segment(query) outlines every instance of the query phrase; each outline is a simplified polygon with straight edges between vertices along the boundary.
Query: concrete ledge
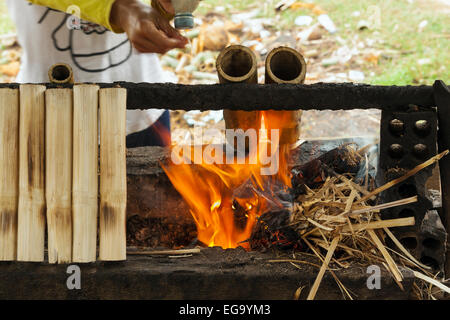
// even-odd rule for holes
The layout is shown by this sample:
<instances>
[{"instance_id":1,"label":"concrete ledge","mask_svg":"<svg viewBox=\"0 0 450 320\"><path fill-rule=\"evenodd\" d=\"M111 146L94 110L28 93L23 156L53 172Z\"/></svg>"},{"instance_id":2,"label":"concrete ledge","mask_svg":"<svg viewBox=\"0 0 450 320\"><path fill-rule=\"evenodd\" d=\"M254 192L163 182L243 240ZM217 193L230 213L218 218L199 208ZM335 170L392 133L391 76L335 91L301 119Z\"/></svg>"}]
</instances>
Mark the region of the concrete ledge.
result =
<instances>
[{"instance_id":1,"label":"concrete ledge","mask_svg":"<svg viewBox=\"0 0 450 320\"><path fill-rule=\"evenodd\" d=\"M0 263L0 299L183 299L218 299L291 300L297 287L306 286L302 293L302 299L306 296L317 275L318 269L308 265L301 265L302 271L287 263L268 263L268 260L277 258L274 253L246 252L242 249L223 250L219 248L209 248L196 255L182 258L173 258L157 256L129 256L127 261L118 263L107 263L99 262L91 264L81 265L81 290L68 290L66 284L67 279L70 275L66 273L67 266L35 263ZM371 299L409 299L413 281L413 274L401 268L404 277L403 285L406 291L401 291L392 278L382 267L381 290L369 290L366 285L367 277L366 268L356 266L335 273L346 287L356 295L356 299L364 300ZM318 292L317 299L342 299L342 295L332 276L327 271ZM301 260L310 260L310 256L301 256Z\"/></svg>"}]
</instances>

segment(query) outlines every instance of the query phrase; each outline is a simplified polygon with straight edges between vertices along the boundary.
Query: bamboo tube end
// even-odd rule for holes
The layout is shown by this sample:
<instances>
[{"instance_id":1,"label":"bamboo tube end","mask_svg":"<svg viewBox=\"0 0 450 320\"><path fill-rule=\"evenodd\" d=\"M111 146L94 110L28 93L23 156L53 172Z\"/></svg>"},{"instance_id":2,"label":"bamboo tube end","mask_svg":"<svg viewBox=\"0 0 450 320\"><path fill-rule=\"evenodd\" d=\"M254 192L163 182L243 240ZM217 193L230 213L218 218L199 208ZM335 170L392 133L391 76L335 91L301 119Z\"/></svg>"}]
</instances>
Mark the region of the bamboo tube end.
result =
<instances>
[{"instance_id":1,"label":"bamboo tube end","mask_svg":"<svg viewBox=\"0 0 450 320\"><path fill-rule=\"evenodd\" d=\"M62 63L58 63L53 65L49 68L48 74L49 80L51 83L60 84L66 84L68 83L73 84L74 82L74 76L72 68L68 64Z\"/></svg>"},{"instance_id":2,"label":"bamboo tube end","mask_svg":"<svg viewBox=\"0 0 450 320\"><path fill-rule=\"evenodd\" d=\"M223 83L257 83L257 60L255 55L249 48L239 45L233 45L222 50L216 62L216 66L220 82Z\"/></svg>"},{"instance_id":3,"label":"bamboo tube end","mask_svg":"<svg viewBox=\"0 0 450 320\"><path fill-rule=\"evenodd\" d=\"M277 83L300 84L304 82L306 75L306 62L302 55L297 51L289 47L280 47L271 51L266 58L266 83Z\"/></svg>"}]
</instances>

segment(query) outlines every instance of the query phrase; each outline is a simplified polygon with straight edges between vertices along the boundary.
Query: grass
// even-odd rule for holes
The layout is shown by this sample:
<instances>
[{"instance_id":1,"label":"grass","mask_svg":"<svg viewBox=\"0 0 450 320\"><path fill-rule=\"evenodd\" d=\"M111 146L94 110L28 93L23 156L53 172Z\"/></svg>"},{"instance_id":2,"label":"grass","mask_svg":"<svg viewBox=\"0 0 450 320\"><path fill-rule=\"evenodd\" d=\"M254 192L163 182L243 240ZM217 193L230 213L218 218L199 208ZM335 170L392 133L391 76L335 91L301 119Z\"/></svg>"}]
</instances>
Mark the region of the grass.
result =
<instances>
[{"instance_id":1,"label":"grass","mask_svg":"<svg viewBox=\"0 0 450 320\"><path fill-rule=\"evenodd\" d=\"M356 36L360 38L382 39L381 49L388 49L399 54L390 55L379 60L377 66L367 65L362 71L367 75L374 74L365 79L367 83L388 85L425 84L432 84L435 79L441 79L450 84L450 23L450 13L441 12L432 5L434 0L417 0L413 1L399 0L310 0L327 12L339 29L338 35L344 39L352 39ZM218 6L224 7L226 15L254 8L261 8L259 16L277 18L277 23L274 27L280 30L289 30L294 23L295 18L300 15L314 15L311 11L303 9L287 10L278 15L273 9L280 0L204 0L199 9L200 14L212 11ZM0 0L0 35L14 32L14 26L8 16L5 1ZM358 31L357 26L360 19L371 20L377 22L375 27L368 30ZM428 24L421 33L417 32L420 21L428 20ZM423 64L418 63L424 59L428 59L427 63ZM356 11L360 12L360 16L353 15Z\"/></svg>"},{"instance_id":2,"label":"grass","mask_svg":"<svg viewBox=\"0 0 450 320\"><path fill-rule=\"evenodd\" d=\"M367 76L373 72L373 76L366 78L366 83L388 85L431 84L438 78L450 84L450 31L449 26L450 14L438 10L431 4L433 0L416 0L411 3L406 0L315 0L310 2L319 5L332 19L339 29L339 36L345 39L352 39L357 36L361 39L367 38L380 39L384 42L378 47L397 51L398 55L380 59L375 67L371 65L366 65L364 71ZM222 6L230 13L248 8L262 7L260 16L273 17L277 15L273 9L280 0L268 0L263 2L255 0L205 0L202 4L201 11L206 12L218 5ZM295 10L287 10L279 14L279 22L276 27L281 30L288 30L294 23L296 17L300 15L314 15L310 10L299 9ZM358 31L358 22L363 19L375 22L375 27L368 30ZM428 20L428 24L421 33L417 32L419 24L424 20ZM428 63L420 65L419 60L429 59ZM360 16L352 14L358 11Z\"/></svg>"}]
</instances>

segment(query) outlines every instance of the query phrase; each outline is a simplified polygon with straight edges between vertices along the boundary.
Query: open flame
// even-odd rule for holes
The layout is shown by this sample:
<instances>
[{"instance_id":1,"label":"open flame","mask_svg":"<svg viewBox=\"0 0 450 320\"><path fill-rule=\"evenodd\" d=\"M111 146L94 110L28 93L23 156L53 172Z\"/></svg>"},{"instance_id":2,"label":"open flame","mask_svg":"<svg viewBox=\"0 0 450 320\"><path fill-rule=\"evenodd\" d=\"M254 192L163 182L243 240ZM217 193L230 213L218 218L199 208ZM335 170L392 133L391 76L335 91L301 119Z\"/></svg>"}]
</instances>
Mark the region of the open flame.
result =
<instances>
[{"instance_id":1,"label":"open flame","mask_svg":"<svg viewBox=\"0 0 450 320\"><path fill-rule=\"evenodd\" d=\"M204 146L190 146L187 153L185 148L182 155L178 152L172 152L172 162L163 168L174 186L182 196L189 206L191 214L196 224L198 232L198 240L209 246L219 246L225 249L241 246L247 249L251 249L248 241L258 217L269 210L276 208L282 208L283 204L276 195L277 189L281 188L285 190L291 186L290 174L288 168L288 161L289 145L279 145L279 141L275 138L276 129L282 128L282 116L274 116L272 112L265 112L261 111L261 127L258 138L258 150L255 162L248 159L244 163L237 161L231 164L222 162L222 164L214 163L203 157L201 162L192 161L199 147L202 154L208 151L211 157L216 158L225 156L217 154L217 150L211 150ZM269 154L277 156L271 157L271 161L276 161L277 172L271 175L264 174L264 169L267 165L267 158Z\"/></svg>"}]
</instances>

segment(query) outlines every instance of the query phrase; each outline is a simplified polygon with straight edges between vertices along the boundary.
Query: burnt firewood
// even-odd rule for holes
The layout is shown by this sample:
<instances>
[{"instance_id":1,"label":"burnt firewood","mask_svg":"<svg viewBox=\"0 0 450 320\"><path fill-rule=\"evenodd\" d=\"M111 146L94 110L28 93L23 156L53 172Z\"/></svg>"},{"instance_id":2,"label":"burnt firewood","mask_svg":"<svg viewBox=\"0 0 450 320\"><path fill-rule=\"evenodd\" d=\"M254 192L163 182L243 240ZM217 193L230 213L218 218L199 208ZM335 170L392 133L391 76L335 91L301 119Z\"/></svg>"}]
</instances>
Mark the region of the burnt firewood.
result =
<instances>
[{"instance_id":1,"label":"burnt firewood","mask_svg":"<svg viewBox=\"0 0 450 320\"><path fill-rule=\"evenodd\" d=\"M237 200L233 200L233 209L234 225L235 225L237 229L241 231L244 230L247 224L248 218L248 211L250 210L245 209Z\"/></svg>"},{"instance_id":2,"label":"burnt firewood","mask_svg":"<svg viewBox=\"0 0 450 320\"><path fill-rule=\"evenodd\" d=\"M257 220L252 232L251 238L245 241L250 243L250 247L254 250L269 248L274 246L279 249L286 249L294 247L298 242L298 234L291 228L287 226L289 224L291 211L294 199L291 190L280 181L275 178L264 180L262 187L251 179L246 180L245 182L233 190L232 200L234 219L234 225L241 230L245 229L249 216L253 214L263 213Z\"/></svg>"},{"instance_id":3,"label":"burnt firewood","mask_svg":"<svg viewBox=\"0 0 450 320\"><path fill-rule=\"evenodd\" d=\"M320 187L325 182L326 178L334 173L345 174L356 174L359 170L363 159L350 144L346 144L337 148L330 150L319 157L311 161L301 165L295 166L291 169L292 175L292 182L294 195L296 196L305 192L305 186L314 189Z\"/></svg>"},{"instance_id":4,"label":"burnt firewood","mask_svg":"<svg viewBox=\"0 0 450 320\"><path fill-rule=\"evenodd\" d=\"M258 199L265 200L266 204L265 207L257 207L264 212L273 210L290 209L294 200L291 190L280 181L274 180L265 180L262 188L251 179L248 179L240 186L234 190L232 196L233 202L237 201L242 207L244 203L249 203L253 206L260 205L260 200L257 204L254 199Z\"/></svg>"},{"instance_id":5,"label":"burnt firewood","mask_svg":"<svg viewBox=\"0 0 450 320\"><path fill-rule=\"evenodd\" d=\"M251 213L255 214L260 212L264 213L274 211L288 210L288 209L292 208L294 199L291 190L286 187L282 182L269 179L264 182L263 189L251 179L247 179L242 185L233 190L232 199L234 218L234 223L237 228L241 230L246 228L248 217Z\"/></svg>"},{"instance_id":6,"label":"burnt firewood","mask_svg":"<svg viewBox=\"0 0 450 320\"><path fill-rule=\"evenodd\" d=\"M189 246L195 239L197 235L195 224L183 225L171 222L168 218L146 218L135 215L127 219L127 246L132 246L152 248L158 247L177 248Z\"/></svg>"},{"instance_id":7,"label":"burnt firewood","mask_svg":"<svg viewBox=\"0 0 450 320\"><path fill-rule=\"evenodd\" d=\"M240 230L244 230L247 224L248 215L251 211L255 211L259 210L260 206L260 202L258 198L256 191L255 193L256 187L251 179L247 179L246 181L232 191L232 204L234 219L234 225Z\"/></svg>"},{"instance_id":8,"label":"burnt firewood","mask_svg":"<svg viewBox=\"0 0 450 320\"><path fill-rule=\"evenodd\" d=\"M250 245L252 250L259 250L274 247L281 250L286 250L298 247L300 238L297 232L293 228L289 226L291 212L287 210L282 210L278 211L273 211L267 212L260 216L255 224L250 240L249 238Z\"/></svg>"}]
</instances>

